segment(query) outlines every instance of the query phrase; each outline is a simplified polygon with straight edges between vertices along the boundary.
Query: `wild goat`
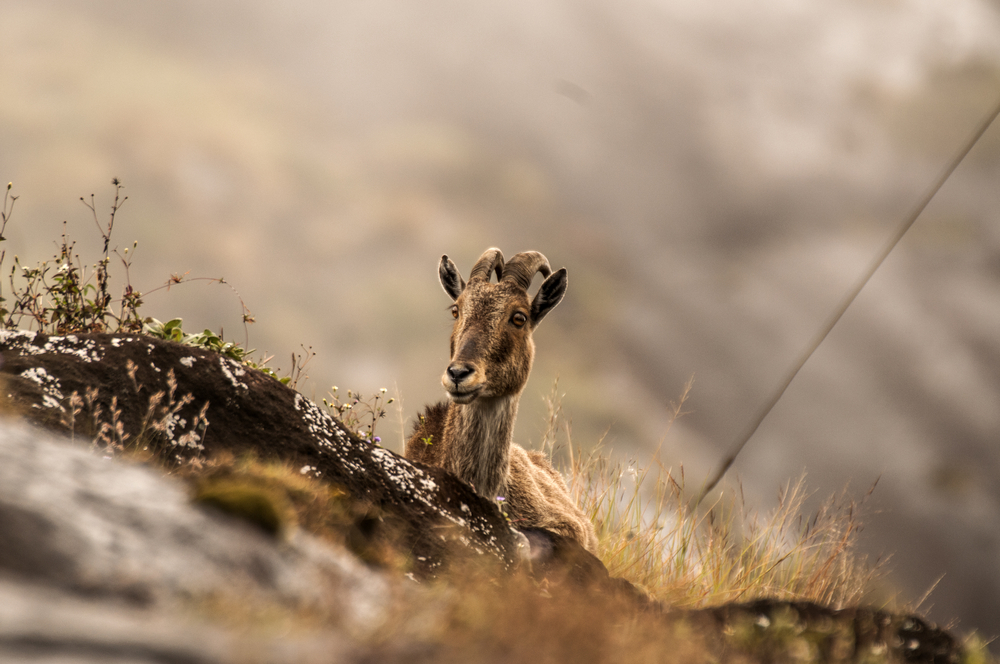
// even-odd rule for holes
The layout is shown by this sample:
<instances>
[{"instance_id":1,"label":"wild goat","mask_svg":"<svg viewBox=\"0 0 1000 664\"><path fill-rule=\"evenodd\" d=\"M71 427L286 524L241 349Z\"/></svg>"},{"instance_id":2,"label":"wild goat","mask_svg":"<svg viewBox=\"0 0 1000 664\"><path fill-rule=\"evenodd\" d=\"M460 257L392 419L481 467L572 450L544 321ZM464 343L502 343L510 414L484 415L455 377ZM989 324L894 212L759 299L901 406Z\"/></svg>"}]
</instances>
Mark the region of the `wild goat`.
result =
<instances>
[{"instance_id":1,"label":"wild goat","mask_svg":"<svg viewBox=\"0 0 1000 664\"><path fill-rule=\"evenodd\" d=\"M478 259L466 284L452 260L442 255L438 273L444 290L455 302L450 310L455 321L451 336L451 359L441 379L451 401L428 407L418 420L404 452L409 459L443 467L471 484L478 494L492 500L503 497L505 509L515 526L542 528L573 538L596 554L597 540L593 525L573 501L563 479L541 452L529 452L511 441L520 395L527 381L534 357L533 331L548 312L562 300L568 283L565 267L553 273L545 256L535 251L515 254L505 265L501 251L491 247ZM536 272L541 272L545 279L536 295L530 301L527 291ZM490 283L494 271L499 281Z\"/></svg>"}]
</instances>

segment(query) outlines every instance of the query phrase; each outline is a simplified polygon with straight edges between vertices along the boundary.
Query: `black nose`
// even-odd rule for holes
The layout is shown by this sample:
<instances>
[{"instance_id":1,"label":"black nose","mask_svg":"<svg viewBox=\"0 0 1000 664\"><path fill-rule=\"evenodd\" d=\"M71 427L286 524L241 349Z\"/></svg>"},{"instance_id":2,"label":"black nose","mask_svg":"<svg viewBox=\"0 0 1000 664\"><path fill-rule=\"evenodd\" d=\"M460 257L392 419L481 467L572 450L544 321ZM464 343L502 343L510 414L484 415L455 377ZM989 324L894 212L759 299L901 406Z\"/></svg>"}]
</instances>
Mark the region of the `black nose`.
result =
<instances>
[{"instance_id":1,"label":"black nose","mask_svg":"<svg viewBox=\"0 0 1000 664\"><path fill-rule=\"evenodd\" d=\"M447 373L450 380L452 380L455 385L459 385L462 381L473 373L474 373L474 368L467 364L452 364L447 369Z\"/></svg>"}]
</instances>

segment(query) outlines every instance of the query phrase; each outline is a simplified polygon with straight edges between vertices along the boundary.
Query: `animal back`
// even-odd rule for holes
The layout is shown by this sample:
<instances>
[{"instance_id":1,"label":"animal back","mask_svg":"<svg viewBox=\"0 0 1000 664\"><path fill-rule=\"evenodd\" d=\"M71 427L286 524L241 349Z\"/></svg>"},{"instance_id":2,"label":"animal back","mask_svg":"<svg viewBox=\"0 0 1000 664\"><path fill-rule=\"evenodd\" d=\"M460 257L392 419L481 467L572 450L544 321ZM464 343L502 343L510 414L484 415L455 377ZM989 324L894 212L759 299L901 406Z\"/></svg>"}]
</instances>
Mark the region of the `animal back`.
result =
<instances>
[{"instance_id":1,"label":"animal back","mask_svg":"<svg viewBox=\"0 0 1000 664\"><path fill-rule=\"evenodd\" d=\"M507 485L507 506L511 514L514 525L518 527L543 528L574 539L592 553L597 554L598 540L594 527L584 512L576 505L562 476L552 465L546 455L536 451L528 452L516 444L511 447L510 474Z\"/></svg>"}]
</instances>

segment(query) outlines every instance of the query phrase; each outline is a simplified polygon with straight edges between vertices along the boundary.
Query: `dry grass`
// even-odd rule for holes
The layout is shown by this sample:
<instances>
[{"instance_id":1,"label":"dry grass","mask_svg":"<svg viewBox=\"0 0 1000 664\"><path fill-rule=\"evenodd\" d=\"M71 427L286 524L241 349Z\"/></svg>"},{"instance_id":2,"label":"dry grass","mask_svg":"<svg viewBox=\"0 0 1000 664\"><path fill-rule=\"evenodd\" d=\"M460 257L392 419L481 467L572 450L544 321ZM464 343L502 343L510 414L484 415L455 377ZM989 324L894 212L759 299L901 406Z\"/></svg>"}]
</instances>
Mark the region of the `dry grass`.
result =
<instances>
[{"instance_id":1,"label":"dry grass","mask_svg":"<svg viewBox=\"0 0 1000 664\"><path fill-rule=\"evenodd\" d=\"M871 564L856 553L859 513L872 491L855 500L844 491L807 512L807 503L812 497L802 478L781 488L777 507L765 515L752 510L745 504L741 487L717 492L711 505L693 506L690 497L698 487L689 492L682 467L676 472L660 463L657 451L646 464L614 459L599 445L584 454L575 448L561 410L556 387L547 400L549 419L542 446L552 449L558 437L564 439L569 462L565 472L572 494L597 527L600 556L612 575L623 577L673 607L698 607L766 597L812 601L837 608L867 600L881 574L881 560ZM672 407L672 421L681 415L691 384Z\"/></svg>"}]
</instances>

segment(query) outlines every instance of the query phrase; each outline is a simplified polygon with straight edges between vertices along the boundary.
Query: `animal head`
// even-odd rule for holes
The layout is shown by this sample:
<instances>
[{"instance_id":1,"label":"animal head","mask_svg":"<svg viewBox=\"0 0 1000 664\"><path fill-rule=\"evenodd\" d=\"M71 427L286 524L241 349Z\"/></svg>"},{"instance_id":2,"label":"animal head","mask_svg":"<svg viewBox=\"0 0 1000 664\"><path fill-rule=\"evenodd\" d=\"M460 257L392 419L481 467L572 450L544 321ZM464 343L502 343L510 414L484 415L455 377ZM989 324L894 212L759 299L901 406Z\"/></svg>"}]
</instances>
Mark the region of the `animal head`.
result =
<instances>
[{"instance_id":1,"label":"animal head","mask_svg":"<svg viewBox=\"0 0 1000 664\"><path fill-rule=\"evenodd\" d=\"M451 338L450 362L442 377L442 382L452 401L459 404L468 404L479 398L489 399L519 394L527 381L534 355L533 332L545 315L560 302L566 291L567 277L565 267L553 272L545 256L534 251L515 254L506 265L500 249L490 248L481 256L471 271L468 283L464 281L453 261L443 255L438 270L443 289L455 301L450 311L455 320ZM539 272L546 278L532 299L527 292L534 277ZM497 282L490 281L494 272L497 276Z\"/></svg>"}]
</instances>

